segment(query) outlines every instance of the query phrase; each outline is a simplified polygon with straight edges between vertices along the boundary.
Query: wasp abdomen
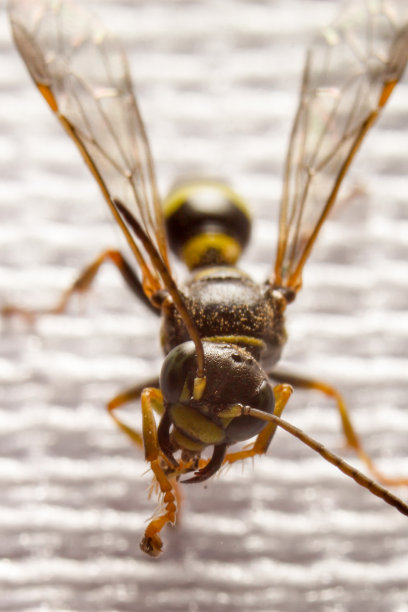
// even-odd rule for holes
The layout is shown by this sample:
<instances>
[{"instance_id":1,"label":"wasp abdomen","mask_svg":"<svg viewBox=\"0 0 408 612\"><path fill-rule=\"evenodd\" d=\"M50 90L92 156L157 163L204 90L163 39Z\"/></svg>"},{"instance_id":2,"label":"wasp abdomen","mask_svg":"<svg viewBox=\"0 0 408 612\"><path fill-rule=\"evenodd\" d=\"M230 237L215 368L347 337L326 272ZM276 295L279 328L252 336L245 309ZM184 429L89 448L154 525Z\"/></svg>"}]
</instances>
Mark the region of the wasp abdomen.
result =
<instances>
[{"instance_id":1,"label":"wasp abdomen","mask_svg":"<svg viewBox=\"0 0 408 612\"><path fill-rule=\"evenodd\" d=\"M250 215L245 203L234 191L224 184L216 181L195 181L173 190L168 197L164 205L164 212L169 243L172 249L186 264L191 269L209 265L234 265L240 256L250 237L251 224Z\"/></svg>"}]
</instances>

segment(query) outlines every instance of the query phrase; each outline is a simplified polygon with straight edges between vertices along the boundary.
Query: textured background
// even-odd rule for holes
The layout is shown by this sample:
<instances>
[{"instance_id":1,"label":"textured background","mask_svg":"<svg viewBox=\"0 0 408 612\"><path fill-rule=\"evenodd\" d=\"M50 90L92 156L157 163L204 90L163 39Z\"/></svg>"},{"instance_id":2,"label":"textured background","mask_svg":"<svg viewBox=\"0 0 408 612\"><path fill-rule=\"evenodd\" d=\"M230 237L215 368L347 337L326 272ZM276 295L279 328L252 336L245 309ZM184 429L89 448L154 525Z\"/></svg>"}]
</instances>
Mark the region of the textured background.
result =
<instances>
[{"instance_id":1,"label":"textured background","mask_svg":"<svg viewBox=\"0 0 408 612\"><path fill-rule=\"evenodd\" d=\"M43 317L33 329L1 322L0 355L0 610L141 611L337 611L406 612L408 608L408 520L360 488L284 432L279 432L267 457L233 468L205 485L184 487L185 501L180 527L165 532L165 552L159 560L150 560L139 551L138 541L155 504L146 498L149 481L141 455L114 426L103 408L107 400L120 390L157 372L161 361L156 322L123 287L115 271L107 265L90 297L59 318ZM125 43L154 152L162 194L182 172L225 176L249 201L257 220L244 267L260 280L267 276L273 257L283 158L295 105L304 47L318 26L327 23L336 12L337 1L132 0L94 3L100 15ZM386 472L408 476L408 314L408 134L407 77L358 158L344 193L359 185L362 195L339 207L325 229L309 265L301 295L288 312L289 341L284 360L296 370L334 383L343 391L366 446ZM3 5L0 14L0 299L39 306L50 304L101 249L122 241L78 155L34 89L12 45ZM285 416L336 451L344 452L337 415L329 399L297 391ZM135 421L137 410L129 409L128 417Z\"/></svg>"}]
</instances>

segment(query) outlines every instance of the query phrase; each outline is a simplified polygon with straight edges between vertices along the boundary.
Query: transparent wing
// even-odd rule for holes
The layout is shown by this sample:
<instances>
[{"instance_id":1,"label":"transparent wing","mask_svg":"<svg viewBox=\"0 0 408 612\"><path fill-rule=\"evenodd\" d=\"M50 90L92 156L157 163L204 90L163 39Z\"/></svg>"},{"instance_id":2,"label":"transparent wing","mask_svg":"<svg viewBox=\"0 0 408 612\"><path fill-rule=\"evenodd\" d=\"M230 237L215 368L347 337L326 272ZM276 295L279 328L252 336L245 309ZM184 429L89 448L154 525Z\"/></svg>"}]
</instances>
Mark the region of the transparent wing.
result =
<instances>
[{"instance_id":1,"label":"transparent wing","mask_svg":"<svg viewBox=\"0 0 408 612\"><path fill-rule=\"evenodd\" d=\"M361 142L387 100L393 88L402 75L408 58L408 0L397 0L391 3L379 0L358 0L348 5L334 24L321 32L307 53L299 104L292 131L287 155L280 215L278 245L273 283L297 291L301 286L302 269L323 223L332 207L340 185Z\"/></svg>"},{"instance_id":2,"label":"transparent wing","mask_svg":"<svg viewBox=\"0 0 408 612\"><path fill-rule=\"evenodd\" d=\"M139 262L145 293L150 296L165 285L157 269L158 258L169 271L162 211L156 187L151 155L143 124L135 99L126 58L119 44L112 35L105 30L98 20L68 0L10 0L8 7L14 40L36 85L71 137L75 142L98 183L117 221L121 226ZM137 221L143 240L134 240L124 219L118 212L115 202L121 202Z\"/></svg>"}]
</instances>

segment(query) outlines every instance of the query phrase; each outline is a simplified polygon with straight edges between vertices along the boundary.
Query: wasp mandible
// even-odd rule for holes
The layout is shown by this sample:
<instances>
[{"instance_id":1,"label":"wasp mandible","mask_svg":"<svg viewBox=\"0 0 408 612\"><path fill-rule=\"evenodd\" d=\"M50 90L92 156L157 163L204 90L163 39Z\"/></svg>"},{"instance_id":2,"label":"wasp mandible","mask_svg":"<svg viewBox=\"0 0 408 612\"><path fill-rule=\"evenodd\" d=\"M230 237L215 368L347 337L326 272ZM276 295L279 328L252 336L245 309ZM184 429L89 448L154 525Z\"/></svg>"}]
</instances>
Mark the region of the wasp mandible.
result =
<instances>
[{"instance_id":1,"label":"wasp mandible","mask_svg":"<svg viewBox=\"0 0 408 612\"><path fill-rule=\"evenodd\" d=\"M408 30L406 1L359 0L346 6L336 21L317 36L307 53L298 108L290 137L285 167L276 257L272 274L260 285L235 266L250 237L250 217L247 205L235 191L219 181L191 181L175 188L162 203L156 185L153 162L143 122L134 96L127 60L117 40L92 16L69 0L10 0L8 7L14 41L38 90L77 147L98 184L110 210L125 237L138 266L138 275L119 251L107 250L88 266L50 312L63 312L73 294L87 290L105 260L115 265L132 291L162 319L161 338L165 356L159 379L132 388L110 401L108 411L117 424L144 451L163 505L147 526L140 547L154 557L162 551L161 531L167 523L176 523L179 483L200 483L215 474L221 466L266 452L278 426L288 431L373 493L408 516L407 504L280 417L294 386L318 389L336 399L346 440L382 484L408 483L383 477L363 449L340 394L327 384L281 373L275 368L286 340L284 313L301 288L303 268L322 226L332 208L346 173L367 132L371 128L403 73L408 57ZM116 408L141 396L142 433L128 426L117 415ZM190 278L185 284L176 283L168 253L168 247L190 268ZM256 438L248 448L230 452L231 445ZM2 314L28 314L14 306L5 307ZM209 446L213 450L209 460L203 453Z\"/></svg>"}]
</instances>

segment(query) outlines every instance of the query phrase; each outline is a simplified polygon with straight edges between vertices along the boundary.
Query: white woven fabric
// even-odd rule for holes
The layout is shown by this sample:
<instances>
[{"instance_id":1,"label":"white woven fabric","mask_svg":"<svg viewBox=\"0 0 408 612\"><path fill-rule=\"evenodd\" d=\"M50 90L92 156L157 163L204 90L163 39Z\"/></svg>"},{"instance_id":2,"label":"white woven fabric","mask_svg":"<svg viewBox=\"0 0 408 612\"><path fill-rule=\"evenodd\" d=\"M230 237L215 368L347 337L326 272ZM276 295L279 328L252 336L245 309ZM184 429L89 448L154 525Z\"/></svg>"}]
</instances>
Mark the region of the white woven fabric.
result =
<instances>
[{"instance_id":1,"label":"white woven fabric","mask_svg":"<svg viewBox=\"0 0 408 612\"><path fill-rule=\"evenodd\" d=\"M149 479L142 456L113 425L103 405L119 391L158 372L161 361L157 323L125 289L115 271L107 266L84 306L76 302L62 318L44 317L34 329L1 322L0 357L0 611L172 611L207 612L335 611L408 612L408 520L369 494L282 431L278 433L267 457L232 468L205 484L184 487L185 502L179 528L164 531L165 551L160 560L150 560L139 551L138 542L156 503L146 498ZM298 91L304 47L317 28L334 17L338 3L315 0L235 1L137 0L92 3L95 10L125 44L151 142L162 194L183 173L226 177L249 201L255 216L254 237L243 266L261 281L272 266L283 160ZM408 476L408 86L406 77L359 155L343 194L359 185L361 194L341 203L324 230L305 274L303 291L288 313L289 340L284 361L296 371L332 382L343 392L367 449L387 474ZM0 19L0 178L0 300L47 306L104 247L121 244L93 180L30 81L12 45L4 10ZM292 399L285 417L336 451L345 453L337 413L328 398L298 391ZM137 407L126 410L129 420L137 421ZM345 456L359 466L351 453Z\"/></svg>"}]
</instances>

